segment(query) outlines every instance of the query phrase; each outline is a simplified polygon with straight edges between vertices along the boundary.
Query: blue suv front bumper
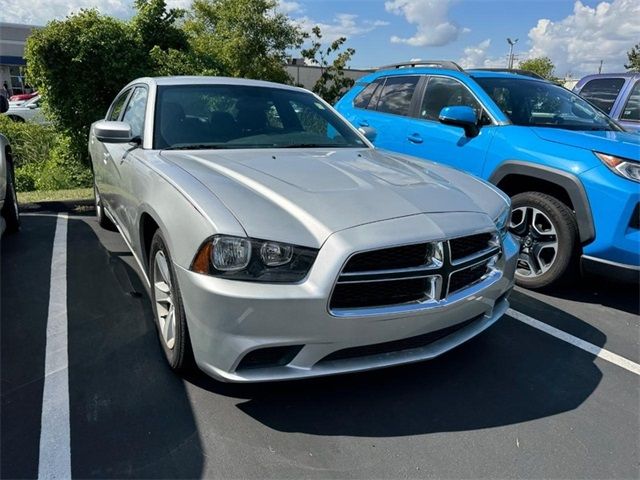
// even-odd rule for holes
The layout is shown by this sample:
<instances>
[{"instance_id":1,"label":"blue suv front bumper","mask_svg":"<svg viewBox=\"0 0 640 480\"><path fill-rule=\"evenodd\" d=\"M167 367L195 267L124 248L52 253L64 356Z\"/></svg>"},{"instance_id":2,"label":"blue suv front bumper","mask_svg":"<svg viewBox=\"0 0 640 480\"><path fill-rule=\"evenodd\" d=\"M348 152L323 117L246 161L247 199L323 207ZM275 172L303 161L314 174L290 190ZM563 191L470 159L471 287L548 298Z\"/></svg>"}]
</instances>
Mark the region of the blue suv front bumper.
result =
<instances>
[{"instance_id":1,"label":"blue suv front bumper","mask_svg":"<svg viewBox=\"0 0 640 480\"><path fill-rule=\"evenodd\" d=\"M616 175L603 164L582 173L580 177L588 196L595 226L596 236L594 240L583 248L583 265L586 269L612 275L619 279L636 280L640 277L640 211L640 185Z\"/></svg>"}]
</instances>

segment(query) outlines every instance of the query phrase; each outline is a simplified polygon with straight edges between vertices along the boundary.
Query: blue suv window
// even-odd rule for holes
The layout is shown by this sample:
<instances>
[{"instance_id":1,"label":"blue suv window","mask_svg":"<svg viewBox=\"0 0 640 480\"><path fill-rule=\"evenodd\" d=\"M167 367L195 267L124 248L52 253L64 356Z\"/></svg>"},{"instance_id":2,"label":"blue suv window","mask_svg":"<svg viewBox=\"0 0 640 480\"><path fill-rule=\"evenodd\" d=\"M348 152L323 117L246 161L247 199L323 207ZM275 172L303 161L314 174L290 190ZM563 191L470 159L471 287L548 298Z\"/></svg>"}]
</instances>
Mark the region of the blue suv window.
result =
<instances>
[{"instance_id":1,"label":"blue suv window","mask_svg":"<svg viewBox=\"0 0 640 480\"><path fill-rule=\"evenodd\" d=\"M417 85L420 78L419 76L396 76L387 78L377 103L377 110L380 112L406 116L409 115L410 105Z\"/></svg>"},{"instance_id":2,"label":"blue suv window","mask_svg":"<svg viewBox=\"0 0 640 480\"><path fill-rule=\"evenodd\" d=\"M354 107L366 109L369 105L370 101L374 94L377 88L379 88L383 81L379 79L371 83L364 88L355 98L353 103Z\"/></svg>"},{"instance_id":3,"label":"blue suv window","mask_svg":"<svg viewBox=\"0 0 640 480\"><path fill-rule=\"evenodd\" d=\"M580 95L601 109L609 115L617 97L625 82L625 78L601 78L599 79L594 79L587 82L580 91Z\"/></svg>"},{"instance_id":4,"label":"blue suv window","mask_svg":"<svg viewBox=\"0 0 640 480\"><path fill-rule=\"evenodd\" d=\"M434 77L428 79L426 90L423 98L419 114L420 118L437 121L441 110L445 107L450 106L468 106L475 109L477 116L482 109L479 103L466 87L456 80L448 77Z\"/></svg>"}]
</instances>

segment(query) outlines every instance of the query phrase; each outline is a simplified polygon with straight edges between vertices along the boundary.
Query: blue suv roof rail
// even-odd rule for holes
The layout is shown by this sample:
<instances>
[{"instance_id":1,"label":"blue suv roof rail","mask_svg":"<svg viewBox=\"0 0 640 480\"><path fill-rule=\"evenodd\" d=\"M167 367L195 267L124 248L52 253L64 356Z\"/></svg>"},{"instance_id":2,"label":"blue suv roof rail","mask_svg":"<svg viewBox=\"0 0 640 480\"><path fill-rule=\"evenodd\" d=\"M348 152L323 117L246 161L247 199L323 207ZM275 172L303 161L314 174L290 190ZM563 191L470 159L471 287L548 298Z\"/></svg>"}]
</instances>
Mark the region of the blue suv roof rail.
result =
<instances>
[{"instance_id":1,"label":"blue suv roof rail","mask_svg":"<svg viewBox=\"0 0 640 480\"><path fill-rule=\"evenodd\" d=\"M527 70L518 69L498 68L473 68L469 70L480 71L498 72L507 73L511 73L530 77L544 80L544 78L538 74Z\"/></svg>"},{"instance_id":2,"label":"blue suv roof rail","mask_svg":"<svg viewBox=\"0 0 640 480\"><path fill-rule=\"evenodd\" d=\"M464 70L456 63L452 61L442 60L418 60L414 61L403 62L384 66L378 68L377 71L384 70L406 68L422 67L433 68L439 68L464 72Z\"/></svg>"}]
</instances>

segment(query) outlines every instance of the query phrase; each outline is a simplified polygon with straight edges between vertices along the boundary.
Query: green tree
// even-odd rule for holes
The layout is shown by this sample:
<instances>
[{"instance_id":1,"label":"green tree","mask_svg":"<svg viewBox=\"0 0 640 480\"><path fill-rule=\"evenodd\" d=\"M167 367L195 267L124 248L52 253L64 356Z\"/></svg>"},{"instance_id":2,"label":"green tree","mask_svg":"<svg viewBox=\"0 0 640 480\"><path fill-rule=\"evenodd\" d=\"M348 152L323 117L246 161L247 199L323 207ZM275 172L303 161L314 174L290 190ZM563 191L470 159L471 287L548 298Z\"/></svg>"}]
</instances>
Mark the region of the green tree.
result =
<instances>
[{"instance_id":1,"label":"green tree","mask_svg":"<svg viewBox=\"0 0 640 480\"><path fill-rule=\"evenodd\" d=\"M537 74L546 79L554 81L557 79L554 75L555 66L549 57L544 56L542 57L538 57L532 58L519 63L519 67L520 69L529 71Z\"/></svg>"},{"instance_id":2,"label":"green tree","mask_svg":"<svg viewBox=\"0 0 640 480\"><path fill-rule=\"evenodd\" d=\"M354 85L354 80L345 76L344 71L355 52L354 48L348 48L341 53L337 53L346 41L346 37L341 37L332 42L328 47L323 48L321 42L322 38L322 34L319 26L315 26L312 30L313 41L310 48L306 49L301 52L303 58L310 60L311 63L319 66L321 73L320 77L316 82L312 90L320 96L326 101L331 104L335 103L343 93ZM338 55L331 62L330 58L336 54Z\"/></svg>"},{"instance_id":3,"label":"green tree","mask_svg":"<svg viewBox=\"0 0 640 480\"><path fill-rule=\"evenodd\" d=\"M137 12L131 21L131 24L137 36L142 47L148 52L157 47L162 50L176 49L177 50L184 50L188 47L187 40L187 36L178 23L186 14L185 10L179 9L167 9L166 0L135 0L134 5Z\"/></svg>"},{"instance_id":4,"label":"green tree","mask_svg":"<svg viewBox=\"0 0 640 480\"><path fill-rule=\"evenodd\" d=\"M146 65L144 51L140 48L132 29L124 22L100 14L94 10L83 10L61 21L52 21L43 28L35 31L26 41L25 55L30 82L41 94L46 114L59 129L67 132L71 139L71 145L76 153L87 160L86 145L89 126L94 121L104 116L106 109L116 94L125 84L144 73Z\"/></svg>"},{"instance_id":5,"label":"green tree","mask_svg":"<svg viewBox=\"0 0 640 480\"><path fill-rule=\"evenodd\" d=\"M634 46L627 53L629 63L625 64L625 68L629 70L636 71L640 71L640 42Z\"/></svg>"},{"instance_id":6,"label":"green tree","mask_svg":"<svg viewBox=\"0 0 640 480\"><path fill-rule=\"evenodd\" d=\"M277 0L194 0L191 11L186 20L184 27L189 37L191 59L184 62L189 65L200 65L206 68L217 68L221 74L236 77L260 79L286 83L290 78L284 68L288 50L299 47L304 39L301 29L286 16L276 10Z\"/></svg>"},{"instance_id":7,"label":"green tree","mask_svg":"<svg viewBox=\"0 0 640 480\"><path fill-rule=\"evenodd\" d=\"M83 10L60 21L52 21L43 28L37 30L28 38L25 50L27 73L31 83L42 95L45 112L56 127L69 136L74 154L87 161L87 138L90 124L103 116L114 97L127 83L138 77L157 74L164 67L160 60L165 62L173 57L168 52L177 52L187 48L187 35L176 25L183 12L179 10L167 10L165 0L137 0L135 4L138 11L129 23L101 14L95 10Z\"/></svg>"}]
</instances>

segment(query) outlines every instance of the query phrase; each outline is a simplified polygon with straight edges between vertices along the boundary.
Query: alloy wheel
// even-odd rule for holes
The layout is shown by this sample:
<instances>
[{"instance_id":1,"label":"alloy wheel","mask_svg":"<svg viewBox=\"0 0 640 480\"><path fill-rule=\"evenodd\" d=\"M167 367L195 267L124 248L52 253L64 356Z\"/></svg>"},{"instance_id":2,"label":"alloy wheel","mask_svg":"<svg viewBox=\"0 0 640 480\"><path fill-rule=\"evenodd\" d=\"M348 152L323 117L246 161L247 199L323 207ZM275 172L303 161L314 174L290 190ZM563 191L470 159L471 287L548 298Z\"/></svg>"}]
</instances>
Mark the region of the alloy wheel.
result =
<instances>
[{"instance_id":1,"label":"alloy wheel","mask_svg":"<svg viewBox=\"0 0 640 480\"><path fill-rule=\"evenodd\" d=\"M556 229L553 223L547 215L535 207L524 206L515 208L512 213L510 228L511 233L520 239L521 246L516 268L516 275L523 277L537 277L542 275L550 269L556 259L558 250L558 239Z\"/></svg>"},{"instance_id":2,"label":"alloy wheel","mask_svg":"<svg viewBox=\"0 0 640 480\"><path fill-rule=\"evenodd\" d=\"M175 344L176 330L176 315L169 268L164 252L160 250L156 254L154 261L154 273L153 277L154 283L154 292L156 308L160 332L163 340L168 349L173 349Z\"/></svg>"}]
</instances>

